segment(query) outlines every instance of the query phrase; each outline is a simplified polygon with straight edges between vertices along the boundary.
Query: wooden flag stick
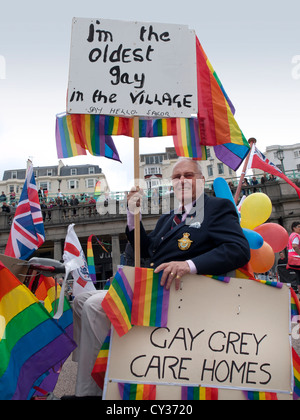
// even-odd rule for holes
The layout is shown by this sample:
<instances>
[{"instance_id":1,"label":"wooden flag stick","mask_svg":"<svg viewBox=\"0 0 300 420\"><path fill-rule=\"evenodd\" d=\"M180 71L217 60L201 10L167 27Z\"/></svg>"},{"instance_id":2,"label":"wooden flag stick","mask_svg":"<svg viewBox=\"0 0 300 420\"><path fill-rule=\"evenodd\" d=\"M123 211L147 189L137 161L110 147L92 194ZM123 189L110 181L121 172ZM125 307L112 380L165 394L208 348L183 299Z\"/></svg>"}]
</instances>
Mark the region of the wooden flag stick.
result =
<instances>
[{"instance_id":1,"label":"wooden flag stick","mask_svg":"<svg viewBox=\"0 0 300 420\"><path fill-rule=\"evenodd\" d=\"M135 187L138 187L139 181L139 117L134 117L134 177ZM140 267L140 213L138 212L135 216L134 223L135 221L134 237L135 245L134 249L135 267Z\"/></svg>"},{"instance_id":2,"label":"wooden flag stick","mask_svg":"<svg viewBox=\"0 0 300 420\"><path fill-rule=\"evenodd\" d=\"M249 160L252 148L256 143L256 139L254 138L250 138L248 141L249 144L251 148L245 160L243 169L239 182L234 199L237 206L239 198L239 197L244 179L246 174L247 167Z\"/></svg>"}]
</instances>

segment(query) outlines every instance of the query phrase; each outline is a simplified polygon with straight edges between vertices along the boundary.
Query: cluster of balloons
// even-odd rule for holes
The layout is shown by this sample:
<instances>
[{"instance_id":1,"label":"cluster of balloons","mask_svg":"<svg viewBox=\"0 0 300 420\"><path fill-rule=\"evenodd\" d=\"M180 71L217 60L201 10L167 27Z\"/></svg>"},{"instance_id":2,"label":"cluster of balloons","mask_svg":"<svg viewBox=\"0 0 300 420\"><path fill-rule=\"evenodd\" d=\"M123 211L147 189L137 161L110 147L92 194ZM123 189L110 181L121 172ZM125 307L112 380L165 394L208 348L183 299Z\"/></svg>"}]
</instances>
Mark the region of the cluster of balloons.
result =
<instances>
[{"instance_id":1,"label":"cluster of balloons","mask_svg":"<svg viewBox=\"0 0 300 420\"><path fill-rule=\"evenodd\" d=\"M281 226L275 223L265 223L269 218L272 212L272 205L271 201L267 195L263 193L253 193L244 199L240 206L240 211L237 211L240 217L240 224L249 243L251 254L250 264L254 273L264 273L270 270L273 266L275 262L275 253L279 252L286 248L289 237L288 232ZM214 182L214 189L216 196L229 199L235 204L232 194L225 180L221 178L217 178Z\"/></svg>"}]
</instances>

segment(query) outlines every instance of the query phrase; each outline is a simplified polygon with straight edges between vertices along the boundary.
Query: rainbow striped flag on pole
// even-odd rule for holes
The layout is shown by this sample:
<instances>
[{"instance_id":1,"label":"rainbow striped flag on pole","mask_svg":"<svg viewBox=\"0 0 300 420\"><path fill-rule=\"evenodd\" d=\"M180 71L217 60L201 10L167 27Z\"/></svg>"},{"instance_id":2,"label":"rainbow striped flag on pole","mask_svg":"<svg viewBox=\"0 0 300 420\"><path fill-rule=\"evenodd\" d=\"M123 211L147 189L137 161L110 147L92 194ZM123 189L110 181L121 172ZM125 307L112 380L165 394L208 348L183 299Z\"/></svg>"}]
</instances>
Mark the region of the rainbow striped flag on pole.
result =
<instances>
[{"instance_id":1,"label":"rainbow striped flag on pole","mask_svg":"<svg viewBox=\"0 0 300 420\"><path fill-rule=\"evenodd\" d=\"M201 144L207 146L214 146L214 151L218 159L234 170L237 170L240 165L250 151L250 147L244 135L240 129L234 117L235 110L221 82L206 55L197 37L196 40L197 70L198 92L198 115Z\"/></svg>"},{"instance_id":2,"label":"rainbow striped flag on pole","mask_svg":"<svg viewBox=\"0 0 300 420\"><path fill-rule=\"evenodd\" d=\"M247 399L247 400L254 401L274 401L278 400L277 394L276 393L266 392L247 391L246 391L244 391L244 394Z\"/></svg>"},{"instance_id":3,"label":"rainbow striped flag on pole","mask_svg":"<svg viewBox=\"0 0 300 420\"><path fill-rule=\"evenodd\" d=\"M91 375L97 384L102 390L104 385L104 380L107 367L109 351L111 335L111 330L110 330L102 346L98 355Z\"/></svg>"},{"instance_id":4,"label":"rainbow striped flag on pole","mask_svg":"<svg viewBox=\"0 0 300 420\"><path fill-rule=\"evenodd\" d=\"M299 300L295 292L292 288L290 288L291 294L291 314L292 320L294 316L299 316L300 314L300 305Z\"/></svg>"},{"instance_id":5,"label":"rainbow striped flag on pole","mask_svg":"<svg viewBox=\"0 0 300 420\"><path fill-rule=\"evenodd\" d=\"M118 152L110 135L105 133L105 127L103 117L98 115L72 114L62 114L56 116L56 138L57 154L59 159L63 158L67 158L80 155L87 155L86 151L95 156L101 156L115 160L120 162Z\"/></svg>"},{"instance_id":6,"label":"rainbow striped flag on pole","mask_svg":"<svg viewBox=\"0 0 300 420\"><path fill-rule=\"evenodd\" d=\"M0 265L0 384L0 400L27 400L33 395L32 388L43 379L53 367L65 360L76 347L74 342L58 324L44 307L28 288L21 283L17 279L1 262Z\"/></svg>"},{"instance_id":7,"label":"rainbow striped flag on pole","mask_svg":"<svg viewBox=\"0 0 300 420\"><path fill-rule=\"evenodd\" d=\"M218 389L214 388L198 387L190 387L186 386L181 388L181 399L184 400L195 400L197 401L202 400L213 401L218 400Z\"/></svg>"},{"instance_id":8,"label":"rainbow striped flag on pole","mask_svg":"<svg viewBox=\"0 0 300 420\"><path fill-rule=\"evenodd\" d=\"M92 242L94 237L98 243L106 253L109 253L107 249L105 248L103 243L94 235L90 235L87 242L87 258L88 270L91 278L94 283L95 283L97 282L96 273L95 263L94 258L93 245Z\"/></svg>"},{"instance_id":9,"label":"rainbow striped flag on pole","mask_svg":"<svg viewBox=\"0 0 300 420\"><path fill-rule=\"evenodd\" d=\"M198 160L207 160L207 153L205 145L201 145L200 135L199 134L199 126L198 119L194 118L187 119L181 118L177 118L176 123L176 135L173 135L174 146L176 151L177 156L185 157L189 157Z\"/></svg>"},{"instance_id":10,"label":"rainbow striped flag on pole","mask_svg":"<svg viewBox=\"0 0 300 420\"><path fill-rule=\"evenodd\" d=\"M300 397L300 358L294 348L292 348L293 363L294 381L294 385L293 396L294 400L298 400Z\"/></svg>"},{"instance_id":11,"label":"rainbow striped flag on pole","mask_svg":"<svg viewBox=\"0 0 300 420\"><path fill-rule=\"evenodd\" d=\"M198 115L200 131L200 136L202 144L214 146L222 144L231 143L242 145L247 144L247 140L240 129L233 115L234 109L232 105L228 100L229 99L222 85L210 63L197 37L196 39L197 70L198 92Z\"/></svg>"},{"instance_id":12,"label":"rainbow striped flag on pole","mask_svg":"<svg viewBox=\"0 0 300 420\"><path fill-rule=\"evenodd\" d=\"M107 315L119 336L121 337L127 333L132 327L131 321L131 317L132 301L133 295L131 287L122 269L123 268L119 268L111 284L105 297L102 302L102 306Z\"/></svg>"},{"instance_id":13,"label":"rainbow striped flag on pole","mask_svg":"<svg viewBox=\"0 0 300 420\"><path fill-rule=\"evenodd\" d=\"M156 386L154 385L148 384L144 384L118 383L119 390L120 394L122 400L155 400L156 398Z\"/></svg>"},{"instance_id":14,"label":"rainbow striped flag on pole","mask_svg":"<svg viewBox=\"0 0 300 420\"><path fill-rule=\"evenodd\" d=\"M160 280L163 273L154 273L154 269L135 267L135 282L133 295L131 321L132 325L162 327L167 326L169 299L169 295L170 291L160 285Z\"/></svg>"}]
</instances>

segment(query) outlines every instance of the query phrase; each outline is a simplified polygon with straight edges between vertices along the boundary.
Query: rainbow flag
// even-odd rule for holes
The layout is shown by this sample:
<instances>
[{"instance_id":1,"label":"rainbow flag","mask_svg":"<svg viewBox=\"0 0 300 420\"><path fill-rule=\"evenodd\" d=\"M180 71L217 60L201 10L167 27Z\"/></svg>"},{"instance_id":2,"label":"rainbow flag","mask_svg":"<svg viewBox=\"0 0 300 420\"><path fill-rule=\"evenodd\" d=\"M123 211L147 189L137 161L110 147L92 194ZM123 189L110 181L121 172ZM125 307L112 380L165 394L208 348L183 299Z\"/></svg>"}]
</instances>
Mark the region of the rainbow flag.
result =
<instances>
[{"instance_id":1,"label":"rainbow flag","mask_svg":"<svg viewBox=\"0 0 300 420\"><path fill-rule=\"evenodd\" d=\"M101 180L97 181L94 191L94 197L95 199L99 197L100 196L102 191L101 190L101 181L99 181Z\"/></svg>"},{"instance_id":2,"label":"rainbow flag","mask_svg":"<svg viewBox=\"0 0 300 420\"><path fill-rule=\"evenodd\" d=\"M226 283L229 283L230 281L230 277L226 276L220 276L208 275L206 276L216 280Z\"/></svg>"},{"instance_id":3,"label":"rainbow flag","mask_svg":"<svg viewBox=\"0 0 300 420\"><path fill-rule=\"evenodd\" d=\"M54 278L41 275L39 277L38 286L34 294L43 305L52 317L57 312L61 287L57 284L55 282ZM44 392L31 390L33 395L42 395L46 390L46 393L53 392L55 387L63 364L66 360L62 360L48 372L39 379L37 383L38 384L38 388ZM69 337L73 337L73 313L70 304L66 297L65 298L62 317L56 320L56 321ZM29 289L31 290L29 285Z\"/></svg>"},{"instance_id":4,"label":"rainbow flag","mask_svg":"<svg viewBox=\"0 0 300 420\"><path fill-rule=\"evenodd\" d=\"M298 298L295 292L292 288L290 288L291 294L291 314L292 320L294 316L299 316L300 314L300 303Z\"/></svg>"},{"instance_id":5,"label":"rainbow flag","mask_svg":"<svg viewBox=\"0 0 300 420\"><path fill-rule=\"evenodd\" d=\"M115 116L76 114L61 114L56 116L56 141L58 158L66 158L81 155L86 155L87 151L91 154L97 156L103 156L120 161L119 156L112 139L111 136L123 135L130 137L134 137L133 119ZM211 144L203 134L205 130L202 127L202 137L198 122L201 121L200 126L205 126L204 120L199 118L189 118L139 119L139 136L148 138L166 136L173 136L174 145L177 155L183 157L189 157L198 160L207 160L207 155L206 146ZM220 144L214 147L217 158L233 169L237 169L249 151L249 146L246 139L243 144L238 143ZM229 141L225 139L224 142Z\"/></svg>"},{"instance_id":6,"label":"rainbow flag","mask_svg":"<svg viewBox=\"0 0 300 420\"><path fill-rule=\"evenodd\" d=\"M112 139L110 135L105 134L105 128L102 116L96 115L74 114L61 114L56 116L56 142L58 158L67 158L80 155L87 155L86 151L95 156L101 156L115 160L120 161L119 155Z\"/></svg>"},{"instance_id":7,"label":"rainbow flag","mask_svg":"<svg viewBox=\"0 0 300 420\"><path fill-rule=\"evenodd\" d=\"M196 39L197 72L198 88L198 115L200 131L200 136L202 144L214 146L221 144L232 143L240 145L247 144L247 141L237 124L234 118L233 113L228 102L228 95L224 95L225 89L220 87L221 84L206 55L197 37Z\"/></svg>"},{"instance_id":8,"label":"rainbow flag","mask_svg":"<svg viewBox=\"0 0 300 420\"><path fill-rule=\"evenodd\" d=\"M293 362L294 382L294 389L293 396L294 400L298 400L300 397L300 358L299 356L294 349L293 347L292 349Z\"/></svg>"},{"instance_id":9,"label":"rainbow flag","mask_svg":"<svg viewBox=\"0 0 300 420\"><path fill-rule=\"evenodd\" d=\"M182 118L177 118L176 123L176 135L173 135L174 146L176 151L176 155L183 157L188 157L192 158L196 160L207 160L207 154L206 147L200 144L199 127L198 120L195 118L186 119Z\"/></svg>"},{"instance_id":10,"label":"rainbow flag","mask_svg":"<svg viewBox=\"0 0 300 420\"><path fill-rule=\"evenodd\" d=\"M61 289L60 285L56 284L55 279L51 277L47 277L40 275L38 286L34 294L41 303L42 301L45 308L52 318L57 311ZM56 321L68 334L71 338L73 335L73 314L72 309L69 302L65 296L64 303L63 314L61 318Z\"/></svg>"},{"instance_id":11,"label":"rainbow flag","mask_svg":"<svg viewBox=\"0 0 300 420\"><path fill-rule=\"evenodd\" d=\"M283 285L283 283L275 281L265 280L253 278L252 280L253 280L259 283L263 284L280 289L282 289Z\"/></svg>"},{"instance_id":12,"label":"rainbow flag","mask_svg":"<svg viewBox=\"0 0 300 420\"><path fill-rule=\"evenodd\" d=\"M214 146L214 151L217 158L233 170L236 171L239 167L250 151L250 147L247 141L244 142L246 143L242 145L231 143Z\"/></svg>"},{"instance_id":13,"label":"rainbow flag","mask_svg":"<svg viewBox=\"0 0 300 420\"><path fill-rule=\"evenodd\" d=\"M108 358L110 342L111 334L111 330L110 330L102 346L98 355L91 375L97 384L103 390L105 374L107 367Z\"/></svg>"},{"instance_id":14,"label":"rainbow flag","mask_svg":"<svg viewBox=\"0 0 300 420\"><path fill-rule=\"evenodd\" d=\"M108 290L105 297L102 302L102 306L107 315L118 334L121 337L127 333L132 327L131 322L131 317L132 301L133 295L131 287L122 269L123 268L119 268L113 280L111 285Z\"/></svg>"},{"instance_id":15,"label":"rainbow flag","mask_svg":"<svg viewBox=\"0 0 300 420\"><path fill-rule=\"evenodd\" d=\"M52 368L66 359L74 349L76 345L52 317L39 301L1 262L0 265L0 390L0 400L25 400L31 397L33 386L40 382Z\"/></svg>"},{"instance_id":16,"label":"rainbow flag","mask_svg":"<svg viewBox=\"0 0 300 420\"><path fill-rule=\"evenodd\" d=\"M156 398L156 387L155 385L143 384L118 383L119 390L120 394L122 400L155 400Z\"/></svg>"},{"instance_id":17,"label":"rainbow flag","mask_svg":"<svg viewBox=\"0 0 300 420\"><path fill-rule=\"evenodd\" d=\"M94 283L96 283L97 279L96 276L96 272L94 258L92 243L92 239L94 235L90 235L87 242L87 258L88 270L91 278Z\"/></svg>"},{"instance_id":18,"label":"rainbow flag","mask_svg":"<svg viewBox=\"0 0 300 420\"><path fill-rule=\"evenodd\" d=\"M176 118L160 119L145 119L139 118L139 137L146 137L150 138L152 137L171 136L176 134ZM132 118L127 118L115 116L109 116L103 115L99 117L103 120L104 129L105 135L122 135L130 137L134 137L134 123Z\"/></svg>"},{"instance_id":19,"label":"rainbow flag","mask_svg":"<svg viewBox=\"0 0 300 420\"><path fill-rule=\"evenodd\" d=\"M93 249L92 242L93 238L95 238L104 251L108 253L107 249L106 249L101 241L94 235L90 235L87 242L87 258L88 270L91 278L94 283L96 283L97 282L95 266Z\"/></svg>"},{"instance_id":20,"label":"rainbow flag","mask_svg":"<svg viewBox=\"0 0 300 420\"><path fill-rule=\"evenodd\" d=\"M161 286L160 283L162 272L156 274L153 269L135 267L135 282L133 295L131 321L132 325L162 327L166 327L167 325L169 301L169 295L170 291Z\"/></svg>"},{"instance_id":21,"label":"rainbow flag","mask_svg":"<svg viewBox=\"0 0 300 420\"><path fill-rule=\"evenodd\" d=\"M201 144L208 146L214 146L214 148L217 158L236 171L250 150L250 147L245 137L239 127L234 117L235 110L228 97L217 75L207 57L197 37L196 39L197 70L198 90L198 115Z\"/></svg>"},{"instance_id":22,"label":"rainbow flag","mask_svg":"<svg viewBox=\"0 0 300 420\"><path fill-rule=\"evenodd\" d=\"M197 401L201 400L214 401L218 400L218 389L214 388L198 387L190 387L186 386L188 387L182 387L181 390L181 399L184 400L197 400Z\"/></svg>"},{"instance_id":23,"label":"rainbow flag","mask_svg":"<svg viewBox=\"0 0 300 420\"><path fill-rule=\"evenodd\" d=\"M264 392L248 391L244 391L244 394L247 400L251 401L260 400L274 401L278 400L277 394L276 393Z\"/></svg>"}]
</instances>

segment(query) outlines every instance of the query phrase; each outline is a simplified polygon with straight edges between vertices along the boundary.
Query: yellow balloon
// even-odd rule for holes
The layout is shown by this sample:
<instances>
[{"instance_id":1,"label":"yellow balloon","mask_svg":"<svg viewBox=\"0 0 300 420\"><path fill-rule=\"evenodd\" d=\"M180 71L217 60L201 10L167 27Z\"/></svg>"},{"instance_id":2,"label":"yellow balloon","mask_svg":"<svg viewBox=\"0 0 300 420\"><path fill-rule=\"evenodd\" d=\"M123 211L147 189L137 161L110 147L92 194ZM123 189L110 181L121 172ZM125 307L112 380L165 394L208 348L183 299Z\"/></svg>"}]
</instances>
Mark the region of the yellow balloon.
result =
<instances>
[{"instance_id":1,"label":"yellow balloon","mask_svg":"<svg viewBox=\"0 0 300 420\"><path fill-rule=\"evenodd\" d=\"M241 224L242 228L245 228L253 230L256 227L262 224L268 220L272 212L272 205L271 201L267 195L263 193L255 193L246 197L246 198L242 204L241 209Z\"/></svg>"}]
</instances>

